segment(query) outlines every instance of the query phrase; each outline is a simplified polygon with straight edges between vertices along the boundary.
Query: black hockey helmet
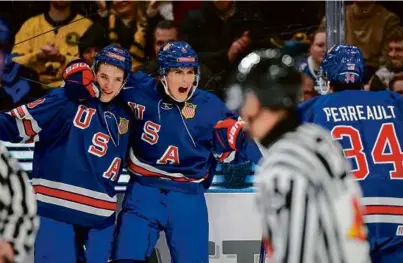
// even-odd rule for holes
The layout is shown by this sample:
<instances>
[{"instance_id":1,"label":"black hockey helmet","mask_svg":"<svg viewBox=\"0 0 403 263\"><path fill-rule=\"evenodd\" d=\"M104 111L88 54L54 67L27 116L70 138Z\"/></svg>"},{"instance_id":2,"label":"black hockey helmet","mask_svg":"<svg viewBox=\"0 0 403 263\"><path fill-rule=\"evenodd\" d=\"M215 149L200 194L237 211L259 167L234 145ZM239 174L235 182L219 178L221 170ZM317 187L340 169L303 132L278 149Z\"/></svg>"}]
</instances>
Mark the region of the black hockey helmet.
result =
<instances>
[{"instance_id":1,"label":"black hockey helmet","mask_svg":"<svg viewBox=\"0 0 403 263\"><path fill-rule=\"evenodd\" d=\"M227 88L226 104L230 110L238 110L243 106L245 95L249 92L254 92L260 102L261 106L274 109L286 108L292 108L296 106L300 92L301 80L301 74L296 70L294 59L289 55L277 49L265 49L252 52L242 59Z\"/></svg>"}]
</instances>

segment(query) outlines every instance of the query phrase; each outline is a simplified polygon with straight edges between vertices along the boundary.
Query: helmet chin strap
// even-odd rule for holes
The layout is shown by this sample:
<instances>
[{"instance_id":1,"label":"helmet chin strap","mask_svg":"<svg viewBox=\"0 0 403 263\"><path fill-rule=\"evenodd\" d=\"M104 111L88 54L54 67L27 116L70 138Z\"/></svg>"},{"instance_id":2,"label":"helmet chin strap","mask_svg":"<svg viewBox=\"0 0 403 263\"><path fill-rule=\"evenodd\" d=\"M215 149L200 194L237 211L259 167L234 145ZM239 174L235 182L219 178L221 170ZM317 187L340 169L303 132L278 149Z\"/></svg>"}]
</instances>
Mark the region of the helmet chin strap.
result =
<instances>
[{"instance_id":1,"label":"helmet chin strap","mask_svg":"<svg viewBox=\"0 0 403 263\"><path fill-rule=\"evenodd\" d=\"M168 85L166 78L166 75L165 75L161 78L161 82L164 88L166 94L170 97L175 101L181 103L181 102L185 102L191 98L196 90L197 87L199 82L199 75L197 75L195 76L195 80L191 89L192 89L190 93L189 93L187 98L186 99L182 101L177 99L173 96L169 90Z\"/></svg>"}]
</instances>

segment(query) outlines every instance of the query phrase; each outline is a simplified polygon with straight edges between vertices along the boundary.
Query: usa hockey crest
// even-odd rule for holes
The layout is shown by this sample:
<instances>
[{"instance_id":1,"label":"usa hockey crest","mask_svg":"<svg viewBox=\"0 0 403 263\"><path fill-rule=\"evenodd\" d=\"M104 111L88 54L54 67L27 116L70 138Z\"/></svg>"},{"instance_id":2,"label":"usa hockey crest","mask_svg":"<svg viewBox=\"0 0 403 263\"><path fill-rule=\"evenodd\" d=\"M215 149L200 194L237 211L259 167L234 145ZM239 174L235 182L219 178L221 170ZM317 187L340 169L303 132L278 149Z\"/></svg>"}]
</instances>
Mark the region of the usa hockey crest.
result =
<instances>
[{"instance_id":1,"label":"usa hockey crest","mask_svg":"<svg viewBox=\"0 0 403 263\"><path fill-rule=\"evenodd\" d=\"M187 119L193 118L195 115L195 111L197 106L193 104L186 102L185 103L185 104L182 110L182 115Z\"/></svg>"},{"instance_id":2,"label":"usa hockey crest","mask_svg":"<svg viewBox=\"0 0 403 263\"><path fill-rule=\"evenodd\" d=\"M129 122L130 121L124 118L120 118L119 125L118 124L119 134L122 135L128 132Z\"/></svg>"}]
</instances>

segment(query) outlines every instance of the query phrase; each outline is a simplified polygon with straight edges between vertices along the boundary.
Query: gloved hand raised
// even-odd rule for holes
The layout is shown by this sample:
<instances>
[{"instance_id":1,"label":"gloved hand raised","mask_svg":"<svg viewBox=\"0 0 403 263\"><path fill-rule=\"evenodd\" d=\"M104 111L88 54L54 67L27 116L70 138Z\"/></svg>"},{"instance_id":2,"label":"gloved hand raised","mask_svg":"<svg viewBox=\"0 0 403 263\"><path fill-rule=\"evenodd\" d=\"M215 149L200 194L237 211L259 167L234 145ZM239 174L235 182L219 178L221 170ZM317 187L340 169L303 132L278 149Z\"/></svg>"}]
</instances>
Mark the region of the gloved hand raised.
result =
<instances>
[{"instance_id":1,"label":"gloved hand raised","mask_svg":"<svg viewBox=\"0 0 403 263\"><path fill-rule=\"evenodd\" d=\"M89 65L82 59L78 59L73 61L68 64L63 72L63 79L65 83L65 87L68 94L72 99L76 99L99 98L101 94L99 87L95 83L96 79L95 74ZM78 87L81 85L82 87ZM74 84L76 85L69 85Z\"/></svg>"}]
</instances>

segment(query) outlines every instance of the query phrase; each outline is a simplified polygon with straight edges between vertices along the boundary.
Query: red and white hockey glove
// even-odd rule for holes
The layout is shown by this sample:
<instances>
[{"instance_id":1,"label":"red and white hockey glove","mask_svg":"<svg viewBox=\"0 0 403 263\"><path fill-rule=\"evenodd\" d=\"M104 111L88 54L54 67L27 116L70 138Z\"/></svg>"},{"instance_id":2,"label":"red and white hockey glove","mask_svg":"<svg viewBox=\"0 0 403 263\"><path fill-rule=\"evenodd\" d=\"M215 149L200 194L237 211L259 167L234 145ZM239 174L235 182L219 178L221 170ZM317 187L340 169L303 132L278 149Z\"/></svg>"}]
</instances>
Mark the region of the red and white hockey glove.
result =
<instances>
[{"instance_id":1,"label":"red and white hockey glove","mask_svg":"<svg viewBox=\"0 0 403 263\"><path fill-rule=\"evenodd\" d=\"M240 149L244 141L245 135L243 131L244 122L235 120L236 119L229 118L219 121L214 127L215 138L222 147L222 152L234 151Z\"/></svg>"},{"instance_id":2,"label":"red and white hockey glove","mask_svg":"<svg viewBox=\"0 0 403 263\"><path fill-rule=\"evenodd\" d=\"M101 94L100 90L96 84L95 85L96 78L94 73L90 66L83 59L79 59L73 61L68 64L63 72L63 79L65 83L65 88L68 89L68 93L74 97L74 99L85 99L89 97L94 98L99 98ZM79 84L79 86L75 85L69 86L70 83ZM74 91L70 89L79 89Z\"/></svg>"}]
</instances>

